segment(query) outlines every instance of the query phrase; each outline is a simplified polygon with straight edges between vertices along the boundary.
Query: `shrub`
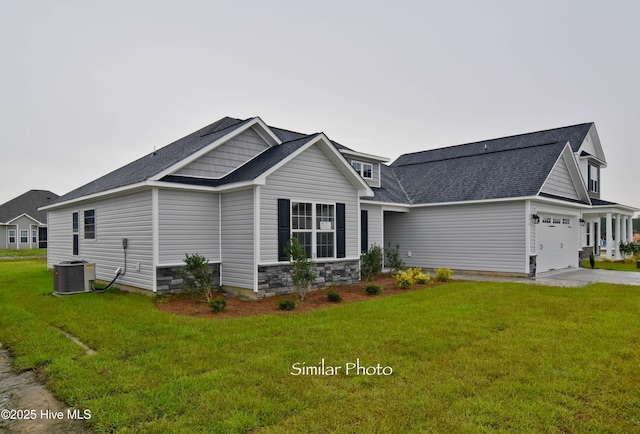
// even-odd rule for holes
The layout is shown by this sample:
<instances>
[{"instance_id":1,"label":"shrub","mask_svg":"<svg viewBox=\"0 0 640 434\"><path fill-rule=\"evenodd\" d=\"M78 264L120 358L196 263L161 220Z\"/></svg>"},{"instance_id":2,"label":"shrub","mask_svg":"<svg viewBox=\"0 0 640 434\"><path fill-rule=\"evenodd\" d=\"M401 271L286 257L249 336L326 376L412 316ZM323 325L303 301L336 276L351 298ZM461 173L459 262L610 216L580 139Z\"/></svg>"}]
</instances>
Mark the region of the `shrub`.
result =
<instances>
[{"instance_id":1,"label":"shrub","mask_svg":"<svg viewBox=\"0 0 640 434\"><path fill-rule=\"evenodd\" d=\"M295 303L293 300L287 299L281 299L277 304L279 310L284 310L289 311L294 309L295 307Z\"/></svg>"},{"instance_id":2,"label":"shrub","mask_svg":"<svg viewBox=\"0 0 640 434\"><path fill-rule=\"evenodd\" d=\"M217 297L213 300L209 301L208 304L214 313L218 314L219 313L223 312L227 304L227 302L225 298L218 296L220 297Z\"/></svg>"},{"instance_id":3,"label":"shrub","mask_svg":"<svg viewBox=\"0 0 640 434\"><path fill-rule=\"evenodd\" d=\"M307 258L305 250L299 243L297 238L292 237L289 241L287 248L287 253L290 259L292 279L294 285L295 285L300 296L300 300L303 301L310 285L317 278L315 262L308 258Z\"/></svg>"},{"instance_id":4,"label":"shrub","mask_svg":"<svg viewBox=\"0 0 640 434\"><path fill-rule=\"evenodd\" d=\"M328 301L338 303L343 301L341 296L340 295L340 294L335 291L329 291L327 294L327 299Z\"/></svg>"},{"instance_id":5,"label":"shrub","mask_svg":"<svg viewBox=\"0 0 640 434\"><path fill-rule=\"evenodd\" d=\"M379 245L373 244L368 251L361 256L361 278L366 281L370 281L374 279L382 270L382 249Z\"/></svg>"},{"instance_id":6,"label":"shrub","mask_svg":"<svg viewBox=\"0 0 640 434\"><path fill-rule=\"evenodd\" d=\"M391 274L394 275L401 270L405 268L404 261L400 258L399 245L397 245L393 249L389 242L387 249L385 249L386 262L386 266L391 269Z\"/></svg>"},{"instance_id":7,"label":"shrub","mask_svg":"<svg viewBox=\"0 0 640 434\"><path fill-rule=\"evenodd\" d=\"M213 300L216 289L213 284L213 276L209 271L208 264L209 260L203 256L196 254L190 255L185 253L186 257L184 261L186 265L177 271L178 275L183 279L183 291L187 293L191 293L199 297L204 297L204 301L208 303Z\"/></svg>"},{"instance_id":8,"label":"shrub","mask_svg":"<svg viewBox=\"0 0 640 434\"><path fill-rule=\"evenodd\" d=\"M404 271L402 271L398 272L395 276L395 282L397 286L403 289L407 289L411 287L412 286L414 282L412 273L408 270Z\"/></svg>"},{"instance_id":9,"label":"shrub","mask_svg":"<svg viewBox=\"0 0 640 434\"><path fill-rule=\"evenodd\" d=\"M414 276L414 282L417 284L427 284L431 283L431 276L422 272L420 272L420 273Z\"/></svg>"},{"instance_id":10,"label":"shrub","mask_svg":"<svg viewBox=\"0 0 640 434\"><path fill-rule=\"evenodd\" d=\"M377 295L382 293L383 292L383 288L379 285L374 284L370 284L365 287L365 292L370 295Z\"/></svg>"},{"instance_id":11,"label":"shrub","mask_svg":"<svg viewBox=\"0 0 640 434\"><path fill-rule=\"evenodd\" d=\"M439 282L446 282L450 281L453 273L451 269L447 268L438 268L436 269L435 270L435 280Z\"/></svg>"}]
</instances>

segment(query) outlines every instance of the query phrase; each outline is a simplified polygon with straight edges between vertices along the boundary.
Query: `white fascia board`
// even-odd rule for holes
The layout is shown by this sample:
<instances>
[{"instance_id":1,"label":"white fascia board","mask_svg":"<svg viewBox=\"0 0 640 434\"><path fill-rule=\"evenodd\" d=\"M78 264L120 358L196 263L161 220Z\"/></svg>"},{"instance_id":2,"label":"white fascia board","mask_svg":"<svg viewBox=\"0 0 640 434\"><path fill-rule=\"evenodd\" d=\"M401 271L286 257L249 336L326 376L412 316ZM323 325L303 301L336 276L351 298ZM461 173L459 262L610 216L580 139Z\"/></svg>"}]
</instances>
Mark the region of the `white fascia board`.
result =
<instances>
[{"instance_id":1,"label":"white fascia board","mask_svg":"<svg viewBox=\"0 0 640 434\"><path fill-rule=\"evenodd\" d=\"M390 161L390 159L386 157L376 156L376 155L359 152L347 149L341 149L338 151L344 154L356 157L360 157L362 158L376 160L380 162L385 162L385 163Z\"/></svg>"},{"instance_id":2,"label":"white fascia board","mask_svg":"<svg viewBox=\"0 0 640 434\"><path fill-rule=\"evenodd\" d=\"M150 178L153 181L157 181L177 171L200 158L226 142L251 128L255 127L255 131L267 142L269 146L279 145L281 142L277 137L263 121L258 116L233 130L227 134L175 164Z\"/></svg>"},{"instance_id":3,"label":"white fascia board","mask_svg":"<svg viewBox=\"0 0 640 434\"><path fill-rule=\"evenodd\" d=\"M380 206L384 211L403 212L409 212L412 205L392 203L363 199L359 202L362 204Z\"/></svg>"},{"instance_id":4,"label":"white fascia board","mask_svg":"<svg viewBox=\"0 0 640 434\"><path fill-rule=\"evenodd\" d=\"M39 225L45 225L45 223L40 222L36 219L32 217L26 213L24 213L20 215L11 220L7 221L8 222L4 223L8 225L11 224L15 221L23 217L26 217L37 223Z\"/></svg>"},{"instance_id":5,"label":"white fascia board","mask_svg":"<svg viewBox=\"0 0 640 434\"><path fill-rule=\"evenodd\" d=\"M83 196L43 207L38 209L42 211L47 211L56 209L66 207L72 204L84 202L115 195L123 193L142 189L154 184L146 181L121 187Z\"/></svg>"},{"instance_id":6,"label":"white fascia board","mask_svg":"<svg viewBox=\"0 0 640 434\"><path fill-rule=\"evenodd\" d=\"M605 212L620 213L625 212L631 214L635 214L636 212L640 212L640 209L629 206L618 204L614 204L610 205L593 205L587 209L587 213L591 211L594 211L598 213L607 213Z\"/></svg>"},{"instance_id":7,"label":"white fascia board","mask_svg":"<svg viewBox=\"0 0 640 434\"><path fill-rule=\"evenodd\" d=\"M317 144L321 149L325 151L328 157L347 178L358 191L359 196L374 196L373 190L369 186L333 145L324 133L318 133L302 146L255 179L254 183L260 185L266 185L266 178L288 162L292 160L312 146Z\"/></svg>"}]
</instances>

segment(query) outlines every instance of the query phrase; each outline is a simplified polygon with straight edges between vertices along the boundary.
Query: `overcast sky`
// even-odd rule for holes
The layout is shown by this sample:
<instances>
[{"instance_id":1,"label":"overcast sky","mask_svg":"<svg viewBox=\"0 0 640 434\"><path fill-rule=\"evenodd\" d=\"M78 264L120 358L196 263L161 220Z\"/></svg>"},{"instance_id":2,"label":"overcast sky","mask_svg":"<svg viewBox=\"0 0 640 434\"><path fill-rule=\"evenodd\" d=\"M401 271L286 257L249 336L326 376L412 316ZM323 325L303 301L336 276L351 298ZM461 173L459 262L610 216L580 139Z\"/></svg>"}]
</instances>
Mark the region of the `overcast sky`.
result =
<instances>
[{"instance_id":1,"label":"overcast sky","mask_svg":"<svg viewBox=\"0 0 640 434\"><path fill-rule=\"evenodd\" d=\"M0 0L0 162L0 204L31 189L46 189L63 194L225 116L244 118L259 115L267 124L305 133L324 132L332 139L357 150L395 159L399 154L587 122L595 122L609 165L602 173L602 198L640 208L638 124L640 101L640 1L537 0L533 1L257 1L138 1Z\"/></svg>"}]
</instances>

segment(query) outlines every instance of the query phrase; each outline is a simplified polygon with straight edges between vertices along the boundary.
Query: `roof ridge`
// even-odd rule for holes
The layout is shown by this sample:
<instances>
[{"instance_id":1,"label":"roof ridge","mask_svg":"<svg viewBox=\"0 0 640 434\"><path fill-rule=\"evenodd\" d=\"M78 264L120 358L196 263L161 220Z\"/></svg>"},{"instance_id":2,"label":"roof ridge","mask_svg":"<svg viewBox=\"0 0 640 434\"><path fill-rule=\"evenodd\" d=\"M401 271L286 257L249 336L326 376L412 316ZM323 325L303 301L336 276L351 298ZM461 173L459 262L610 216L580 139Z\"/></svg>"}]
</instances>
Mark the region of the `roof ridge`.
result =
<instances>
[{"instance_id":1,"label":"roof ridge","mask_svg":"<svg viewBox=\"0 0 640 434\"><path fill-rule=\"evenodd\" d=\"M591 125L595 122L586 122L577 124L559 127L546 129L524 133L516 134L505 136L498 137L460 144L441 147L419 151L411 152L400 155L405 156L428 153L433 151L437 151L447 149L462 147L471 145L478 144L500 140L509 139L537 134L566 129L579 127L587 125Z\"/></svg>"},{"instance_id":2,"label":"roof ridge","mask_svg":"<svg viewBox=\"0 0 640 434\"><path fill-rule=\"evenodd\" d=\"M407 163L401 164L393 167L404 167L416 165L427 164L444 161L460 159L500 153L513 151L518 150L529 149L543 146L547 146L556 144L561 143L560 139L555 141L549 142L517 147L505 149L494 150L488 151L485 144L485 150L482 152L477 152L465 155L459 155L451 157L446 158L442 158L426 161ZM476 143L482 143L481 141ZM458 146L464 146L463 144ZM427 150L422 152L428 152Z\"/></svg>"}]
</instances>

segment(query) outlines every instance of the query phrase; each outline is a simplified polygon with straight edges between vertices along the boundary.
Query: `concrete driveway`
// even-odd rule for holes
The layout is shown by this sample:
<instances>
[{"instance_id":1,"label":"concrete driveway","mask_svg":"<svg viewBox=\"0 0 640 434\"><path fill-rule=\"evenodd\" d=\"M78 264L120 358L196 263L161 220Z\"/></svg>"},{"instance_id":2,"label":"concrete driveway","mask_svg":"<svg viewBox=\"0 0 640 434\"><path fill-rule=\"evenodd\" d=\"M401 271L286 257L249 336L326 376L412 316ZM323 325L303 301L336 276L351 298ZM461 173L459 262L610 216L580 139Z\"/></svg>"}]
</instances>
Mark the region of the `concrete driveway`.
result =
<instances>
[{"instance_id":1,"label":"concrete driveway","mask_svg":"<svg viewBox=\"0 0 640 434\"><path fill-rule=\"evenodd\" d=\"M640 286L640 272L633 272L606 270L583 268L569 269L557 270L541 273L534 279L536 283L555 286L583 286L596 283L608 283Z\"/></svg>"},{"instance_id":2,"label":"concrete driveway","mask_svg":"<svg viewBox=\"0 0 640 434\"><path fill-rule=\"evenodd\" d=\"M608 283L640 286L640 272L630 272L581 268L571 268L540 273L536 278L516 277L501 275L493 275L484 273L462 272L454 272L453 279L458 280L483 281L514 282L532 284L539 284L553 286L578 287L596 283Z\"/></svg>"}]
</instances>

